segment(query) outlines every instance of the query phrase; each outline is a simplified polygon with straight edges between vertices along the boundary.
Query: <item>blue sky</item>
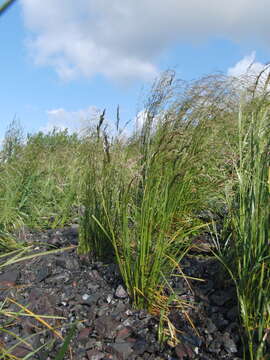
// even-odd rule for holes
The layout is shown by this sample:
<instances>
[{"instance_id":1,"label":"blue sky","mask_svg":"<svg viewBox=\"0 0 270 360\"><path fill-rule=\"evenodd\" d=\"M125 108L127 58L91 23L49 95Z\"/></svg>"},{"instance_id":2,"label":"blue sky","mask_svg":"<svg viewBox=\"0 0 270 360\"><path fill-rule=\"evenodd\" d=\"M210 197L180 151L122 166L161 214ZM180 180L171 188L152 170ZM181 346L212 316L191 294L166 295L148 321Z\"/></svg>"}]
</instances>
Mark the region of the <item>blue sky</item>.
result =
<instances>
[{"instance_id":1,"label":"blue sky","mask_svg":"<svg viewBox=\"0 0 270 360\"><path fill-rule=\"evenodd\" d=\"M226 74L237 76L244 72L252 61L258 71L270 58L268 9L266 0L228 0L225 5L213 0L191 0L184 6L177 0L145 0L111 0L109 8L106 0L57 0L18 0L0 19L0 70L1 104L0 139L3 138L7 126L15 116L19 119L26 132L32 132L51 129L54 125L74 129L81 126L81 122L94 116L97 110L106 108L108 119L112 121L115 117L116 107L120 104L122 123L134 118L137 112L143 109L142 93L159 73L169 68L175 69L179 78L190 80L214 72L220 71Z\"/></svg>"}]
</instances>

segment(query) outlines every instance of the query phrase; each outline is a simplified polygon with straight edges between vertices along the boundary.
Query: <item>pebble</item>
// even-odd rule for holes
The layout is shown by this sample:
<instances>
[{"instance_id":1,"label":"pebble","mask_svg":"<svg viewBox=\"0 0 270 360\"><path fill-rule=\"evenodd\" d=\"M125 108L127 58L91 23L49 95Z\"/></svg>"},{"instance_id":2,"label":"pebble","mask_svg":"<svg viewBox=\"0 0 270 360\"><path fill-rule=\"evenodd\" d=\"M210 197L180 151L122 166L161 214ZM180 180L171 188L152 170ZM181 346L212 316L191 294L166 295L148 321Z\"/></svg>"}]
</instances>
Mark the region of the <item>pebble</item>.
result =
<instances>
[{"instance_id":1,"label":"pebble","mask_svg":"<svg viewBox=\"0 0 270 360\"><path fill-rule=\"evenodd\" d=\"M126 291L125 290L122 285L119 285L116 290L115 292L115 296L118 298L124 299L128 297L128 295Z\"/></svg>"},{"instance_id":2,"label":"pebble","mask_svg":"<svg viewBox=\"0 0 270 360\"><path fill-rule=\"evenodd\" d=\"M89 294L85 294L83 295L82 296L82 300L87 301L90 297L90 295Z\"/></svg>"}]
</instances>

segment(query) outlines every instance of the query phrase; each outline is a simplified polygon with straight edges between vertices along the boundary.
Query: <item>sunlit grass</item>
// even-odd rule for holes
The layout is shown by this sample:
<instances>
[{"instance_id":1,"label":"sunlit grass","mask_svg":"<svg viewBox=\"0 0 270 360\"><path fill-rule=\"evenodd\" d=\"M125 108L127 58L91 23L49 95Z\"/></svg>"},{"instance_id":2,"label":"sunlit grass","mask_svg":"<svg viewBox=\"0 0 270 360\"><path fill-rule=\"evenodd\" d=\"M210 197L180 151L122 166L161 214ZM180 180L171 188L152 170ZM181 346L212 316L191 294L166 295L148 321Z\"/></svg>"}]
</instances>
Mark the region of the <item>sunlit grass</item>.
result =
<instances>
[{"instance_id":1,"label":"sunlit grass","mask_svg":"<svg viewBox=\"0 0 270 360\"><path fill-rule=\"evenodd\" d=\"M228 195L229 217L229 225L230 233L219 253L220 258L226 267L235 283L238 297L239 309L244 330L243 341L245 348L245 359L259 360L267 359L267 336L269 336L270 322L270 249L269 242L270 210L269 171L270 161L269 157L270 143L270 106L268 95L255 96L249 104L243 103L239 111L239 142L235 165L236 173L236 180L233 191Z\"/></svg>"}]
</instances>

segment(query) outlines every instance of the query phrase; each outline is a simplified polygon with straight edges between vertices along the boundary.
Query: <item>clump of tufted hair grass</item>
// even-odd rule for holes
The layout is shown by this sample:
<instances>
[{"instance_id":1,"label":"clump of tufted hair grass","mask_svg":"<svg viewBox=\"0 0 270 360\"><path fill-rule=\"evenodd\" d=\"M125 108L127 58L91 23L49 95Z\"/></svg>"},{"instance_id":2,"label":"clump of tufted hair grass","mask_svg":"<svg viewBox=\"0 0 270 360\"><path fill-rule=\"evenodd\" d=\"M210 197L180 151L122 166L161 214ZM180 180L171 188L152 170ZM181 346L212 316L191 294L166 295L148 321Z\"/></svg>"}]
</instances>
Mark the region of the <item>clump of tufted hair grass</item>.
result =
<instances>
[{"instance_id":1,"label":"clump of tufted hair grass","mask_svg":"<svg viewBox=\"0 0 270 360\"><path fill-rule=\"evenodd\" d=\"M215 170L222 166L226 155L222 148L223 138L217 136L223 125L222 119L234 120L232 106L224 110L224 103L226 99L225 82L217 78L204 79L190 86L177 82L172 72L167 72L154 85L144 108L144 123L120 149L116 143L108 140L104 132L102 137L100 131L92 139L92 145L96 152L91 151L87 167L85 193L85 211L82 221L80 244L80 251L89 251L101 257L108 248L115 257L128 291L134 302L134 306L160 312L160 307L166 306L167 279L189 249L191 236L198 233L203 226L195 216L199 211L209 206L210 202L219 190L224 178ZM128 175L126 164L134 164L128 170ZM215 149L215 154L211 154L210 149Z\"/></svg>"},{"instance_id":2,"label":"clump of tufted hair grass","mask_svg":"<svg viewBox=\"0 0 270 360\"><path fill-rule=\"evenodd\" d=\"M238 117L238 150L236 154L234 163L236 175L233 190L227 197L229 213L229 234L220 250L219 257L229 272L236 286L240 314L244 332L243 336L244 352L244 359L260 360L269 358L269 345L267 345L267 337L269 340L270 326L270 238L269 230L270 222L270 159L269 155L270 147L270 105L268 89L269 76L263 84L260 76L256 79L251 93L247 93L240 106Z\"/></svg>"}]
</instances>

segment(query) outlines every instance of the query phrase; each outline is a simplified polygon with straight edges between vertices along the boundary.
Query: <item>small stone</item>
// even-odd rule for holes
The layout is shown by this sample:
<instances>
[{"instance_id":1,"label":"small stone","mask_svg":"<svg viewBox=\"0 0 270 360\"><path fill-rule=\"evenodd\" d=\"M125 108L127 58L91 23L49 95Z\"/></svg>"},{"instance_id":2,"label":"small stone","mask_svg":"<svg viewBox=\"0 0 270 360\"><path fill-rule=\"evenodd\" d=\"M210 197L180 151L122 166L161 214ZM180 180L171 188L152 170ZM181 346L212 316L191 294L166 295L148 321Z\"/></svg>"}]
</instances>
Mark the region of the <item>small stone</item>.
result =
<instances>
[{"instance_id":1,"label":"small stone","mask_svg":"<svg viewBox=\"0 0 270 360\"><path fill-rule=\"evenodd\" d=\"M85 345L85 349L91 349L95 347L96 347L96 338L92 338L88 339L88 340Z\"/></svg>"},{"instance_id":2,"label":"small stone","mask_svg":"<svg viewBox=\"0 0 270 360\"><path fill-rule=\"evenodd\" d=\"M231 299L232 295L230 291L226 292L227 291L218 291L211 296L211 300L213 301L215 305L222 306L229 300Z\"/></svg>"},{"instance_id":3,"label":"small stone","mask_svg":"<svg viewBox=\"0 0 270 360\"><path fill-rule=\"evenodd\" d=\"M224 333L223 338L223 343L225 350L229 353L235 353L237 352L237 348L235 342L231 339L229 334L228 333Z\"/></svg>"},{"instance_id":4,"label":"small stone","mask_svg":"<svg viewBox=\"0 0 270 360\"><path fill-rule=\"evenodd\" d=\"M185 357L192 358L194 357L194 354L192 350L188 345L181 343L182 344L178 344L175 348L175 351L177 356L179 360L183 360Z\"/></svg>"},{"instance_id":5,"label":"small stone","mask_svg":"<svg viewBox=\"0 0 270 360\"><path fill-rule=\"evenodd\" d=\"M83 342L87 342L90 334L92 331L92 329L90 328L83 328L79 333L78 337L78 341Z\"/></svg>"},{"instance_id":6,"label":"small stone","mask_svg":"<svg viewBox=\"0 0 270 360\"><path fill-rule=\"evenodd\" d=\"M119 324L120 323L111 318L105 315L106 316L99 317L95 322L95 326L97 333L101 336L106 338L111 339L115 338L116 334L116 329Z\"/></svg>"},{"instance_id":7,"label":"small stone","mask_svg":"<svg viewBox=\"0 0 270 360\"><path fill-rule=\"evenodd\" d=\"M87 288L93 292L97 291L100 287L100 285L96 284L88 283L87 286Z\"/></svg>"},{"instance_id":8,"label":"small stone","mask_svg":"<svg viewBox=\"0 0 270 360\"><path fill-rule=\"evenodd\" d=\"M23 358L30 354L32 351L31 349L26 346L21 345L17 345L19 346L16 346L14 350L13 350L11 354L15 357L18 358Z\"/></svg>"},{"instance_id":9,"label":"small stone","mask_svg":"<svg viewBox=\"0 0 270 360\"><path fill-rule=\"evenodd\" d=\"M80 268L79 262L74 258L67 257L65 263L65 265L66 269L74 271L78 271Z\"/></svg>"},{"instance_id":10,"label":"small stone","mask_svg":"<svg viewBox=\"0 0 270 360\"><path fill-rule=\"evenodd\" d=\"M142 355L148 348L148 344L145 339L141 338L139 339L137 339L137 340L133 346L132 347L134 351L137 355Z\"/></svg>"},{"instance_id":11,"label":"small stone","mask_svg":"<svg viewBox=\"0 0 270 360\"><path fill-rule=\"evenodd\" d=\"M93 271L89 271L89 279L93 281L98 282L103 281L102 277L100 275L97 270L91 270Z\"/></svg>"},{"instance_id":12,"label":"small stone","mask_svg":"<svg viewBox=\"0 0 270 360\"><path fill-rule=\"evenodd\" d=\"M105 354L97 350L93 349L88 351L87 350L87 354L88 360L100 360L104 358Z\"/></svg>"},{"instance_id":13,"label":"small stone","mask_svg":"<svg viewBox=\"0 0 270 360\"><path fill-rule=\"evenodd\" d=\"M124 299L128 297L128 295L126 291L125 290L122 285L119 285L116 290L115 295L118 298Z\"/></svg>"},{"instance_id":14,"label":"small stone","mask_svg":"<svg viewBox=\"0 0 270 360\"><path fill-rule=\"evenodd\" d=\"M123 325L127 327L132 327L133 323L133 321L129 319L127 319L123 321Z\"/></svg>"},{"instance_id":15,"label":"small stone","mask_svg":"<svg viewBox=\"0 0 270 360\"><path fill-rule=\"evenodd\" d=\"M109 310L110 309L108 305L103 305L105 306L101 306L97 311L97 315L98 317L102 317L102 316L107 314Z\"/></svg>"},{"instance_id":16,"label":"small stone","mask_svg":"<svg viewBox=\"0 0 270 360\"><path fill-rule=\"evenodd\" d=\"M144 310L140 310L138 314L138 318L141 320L145 319L145 317L146 319L148 315L146 311Z\"/></svg>"},{"instance_id":17,"label":"small stone","mask_svg":"<svg viewBox=\"0 0 270 360\"><path fill-rule=\"evenodd\" d=\"M219 353L221 348L221 344L220 341L219 341L215 339L214 339L209 346L208 350L212 353Z\"/></svg>"},{"instance_id":18,"label":"small stone","mask_svg":"<svg viewBox=\"0 0 270 360\"><path fill-rule=\"evenodd\" d=\"M89 294L85 294L82 296L82 300L87 301L90 297L90 295Z\"/></svg>"},{"instance_id":19,"label":"small stone","mask_svg":"<svg viewBox=\"0 0 270 360\"><path fill-rule=\"evenodd\" d=\"M39 268L36 273L36 278L37 282L41 282L47 278L51 275L51 271L50 270L47 266L42 266L44 267Z\"/></svg>"},{"instance_id":20,"label":"small stone","mask_svg":"<svg viewBox=\"0 0 270 360\"><path fill-rule=\"evenodd\" d=\"M9 271L0 275L0 291L1 289L1 288L5 288L14 287L16 284L17 280L19 276L19 273L15 271Z\"/></svg>"},{"instance_id":21,"label":"small stone","mask_svg":"<svg viewBox=\"0 0 270 360\"><path fill-rule=\"evenodd\" d=\"M106 301L109 303L111 303L113 299L113 297L110 293L108 296L107 294Z\"/></svg>"},{"instance_id":22,"label":"small stone","mask_svg":"<svg viewBox=\"0 0 270 360\"><path fill-rule=\"evenodd\" d=\"M120 342L120 341L125 339L129 337L131 335L132 331L133 330L129 327L125 327L117 331L116 338L116 342Z\"/></svg>"},{"instance_id":23,"label":"small stone","mask_svg":"<svg viewBox=\"0 0 270 360\"><path fill-rule=\"evenodd\" d=\"M111 352L115 355L116 355L119 360L127 360L129 357L133 352L132 348L130 343L125 342L123 343L117 343L107 346L106 352L107 351Z\"/></svg>"},{"instance_id":24,"label":"small stone","mask_svg":"<svg viewBox=\"0 0 270 360\"><path fill-rule=\"evenodd\" d=\"M129 309L127 309L125 313L127 316L132 316L133 315L133 311L132 311Z\"/></svg>"},{"instance_id":25,"label":"small stone","mask_svg":"<svg viewBox=\"0 0 270 360\"><path fill-rule=\"evenodd\" d=\"M238 307L236 306L232 307L226 314L226 317L230 320L232 321L236 319L239 313L238 311Z\"/></svg>"},{"instance_id":26,"label":"small stone","mask_svg":"<svg viewBox=\"0 0 270 360\"><path fill-rule=\"evenodd\" d=\"M182 338L184 342L187 342L193 346L198 346L200 347L202 343L202 341L198 336L190 334L181 334L181 338Z\"/></svg>"},{"instance_id":27,"label":"small stone","mask_svg":"<svg viewBox=\"0 0 270 360\"><path fill-rule=\"evenodd\" d=\"M210 334L215 332L217 329L216 325L215 325L211 319L207 319L206 327L205 331L208 333L210 333Z\"/></svg>"}]
</instances>

